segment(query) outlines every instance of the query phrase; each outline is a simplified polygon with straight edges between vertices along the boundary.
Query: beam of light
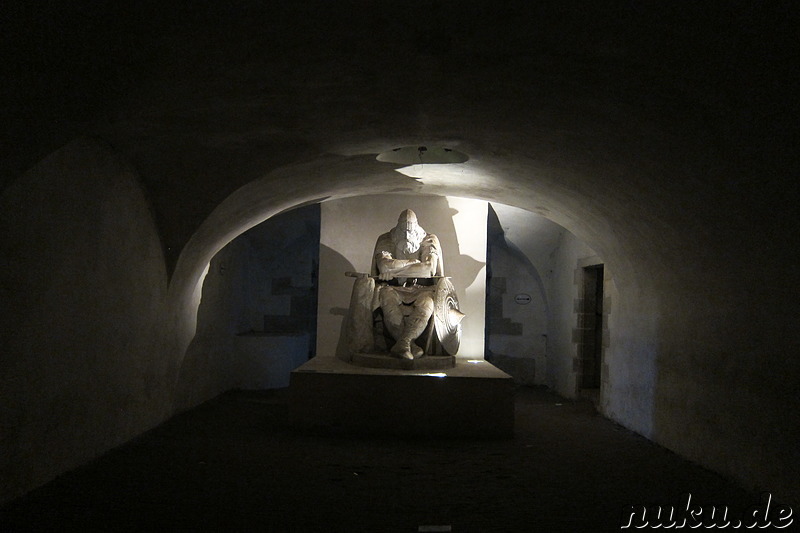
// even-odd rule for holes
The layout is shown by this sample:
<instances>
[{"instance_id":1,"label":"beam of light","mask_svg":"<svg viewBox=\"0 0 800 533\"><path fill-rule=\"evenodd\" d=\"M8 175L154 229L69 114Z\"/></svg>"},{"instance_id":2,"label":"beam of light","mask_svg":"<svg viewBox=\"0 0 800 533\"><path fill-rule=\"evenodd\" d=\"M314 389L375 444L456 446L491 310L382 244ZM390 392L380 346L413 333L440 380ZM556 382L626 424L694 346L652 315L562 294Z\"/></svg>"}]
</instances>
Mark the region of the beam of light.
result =
<instances>
[{"instance_id":1,"label":"beam of light","mask_svg":"<svg viewBox=\"0 0 800 533\"><path fill-rule=\"evenodd\" d=\"M496 185L498 181L495 177L485 171L478 166L470 163L463 164L414 164L395 169L395 171L414 179L422 181L425 185L446 186L450 185L463 187L470 186L484 188Z\"/></svg>"}]
</instances>

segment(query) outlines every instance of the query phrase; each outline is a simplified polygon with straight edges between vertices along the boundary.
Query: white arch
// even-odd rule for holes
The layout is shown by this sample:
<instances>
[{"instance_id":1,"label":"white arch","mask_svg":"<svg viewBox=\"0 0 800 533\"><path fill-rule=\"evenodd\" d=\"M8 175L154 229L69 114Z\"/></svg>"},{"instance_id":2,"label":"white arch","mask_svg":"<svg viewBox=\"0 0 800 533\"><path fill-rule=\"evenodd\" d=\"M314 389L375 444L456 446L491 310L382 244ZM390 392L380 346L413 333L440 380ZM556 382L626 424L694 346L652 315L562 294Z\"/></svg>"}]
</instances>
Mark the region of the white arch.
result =
<instances>
[{"instance_id":1,"label":"white arch","mask_svg":"<svg viewBox=\"0 0 800 533\"><path fill-rule=\"evenodd\" d=\"M169 296L170 310L180 353L184 353L194 334L199 297L205 272L212 257L235 237L276 214L303 204L358 195L395 193L457 196L497 202L535 212L563 226L600 253L619 278L635 284L636 270L630 268L623 253L625 248L616 237L621 233L598 213L592 212L577 198L553 198L534 189L535 183L532 179L529 188L525 177L513 179L502 175L500 170L474 160L458 165L431 165L426 177L416 180L394 171L394 167L376 162L374 154L364 156L342 157L329 155L280 169L239 189L223 201L200 226L182 251L171 280Z\"/></svg>"}]
</instances>

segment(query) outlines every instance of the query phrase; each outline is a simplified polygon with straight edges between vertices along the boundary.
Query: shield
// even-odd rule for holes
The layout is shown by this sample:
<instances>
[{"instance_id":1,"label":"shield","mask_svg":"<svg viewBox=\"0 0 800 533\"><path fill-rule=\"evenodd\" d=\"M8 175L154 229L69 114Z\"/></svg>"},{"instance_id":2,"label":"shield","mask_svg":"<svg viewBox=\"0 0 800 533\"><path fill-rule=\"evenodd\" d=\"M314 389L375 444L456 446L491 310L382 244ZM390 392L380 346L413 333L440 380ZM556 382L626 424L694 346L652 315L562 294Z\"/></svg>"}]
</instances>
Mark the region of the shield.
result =
<instances>
[{"instance_id":1,"label":"shield","mask_svg":"<svg viewBox=\"0 0 800 533\"><path fill-rule=\"evenodd\" d=\"M455 355L459 349L461 337L461 322L465 315L461 313L458 307L458 300L454 287L448 278L441 278L436 286L436 292L434 298L434 319L437 336L444 350L450 355Z\"/></svg>"}]
</instances>

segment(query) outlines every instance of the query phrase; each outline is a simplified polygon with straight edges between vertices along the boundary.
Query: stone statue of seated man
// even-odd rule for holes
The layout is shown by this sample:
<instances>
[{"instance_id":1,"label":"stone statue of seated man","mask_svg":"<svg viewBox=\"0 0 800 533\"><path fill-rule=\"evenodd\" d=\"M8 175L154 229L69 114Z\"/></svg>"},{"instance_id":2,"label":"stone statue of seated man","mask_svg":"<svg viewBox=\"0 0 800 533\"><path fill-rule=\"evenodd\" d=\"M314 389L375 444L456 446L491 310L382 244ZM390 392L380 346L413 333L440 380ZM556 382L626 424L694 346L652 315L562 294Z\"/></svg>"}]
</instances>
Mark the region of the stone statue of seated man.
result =
<instances>
[{"instance_id":1,"label":"stone statue of seated man","mask_svg":"<svg viewBox=\"0 0 800 533\"><path fill-rule=\"evenodd\" d=\"M373 332L373 313L380 309L384 328L394 342L388 351L392 356L412 361L426 353L416 340L427 330L430 319L436 311L437 300L448 299L454 302L455 295L449 280L445 279L440 243L436 235L428 233L419 225L416 214L408 208L400 214L396 227L378 238L375 246L370 274L358 274L351 301L351 315L348 327L350 353L369 353L376 350ZM463 315L451 306L439 314L455 311L458 323ZM429 346L430 340L422 344ZM441 338L442 332L437 332Z\"/></svg>"}]
</instances>

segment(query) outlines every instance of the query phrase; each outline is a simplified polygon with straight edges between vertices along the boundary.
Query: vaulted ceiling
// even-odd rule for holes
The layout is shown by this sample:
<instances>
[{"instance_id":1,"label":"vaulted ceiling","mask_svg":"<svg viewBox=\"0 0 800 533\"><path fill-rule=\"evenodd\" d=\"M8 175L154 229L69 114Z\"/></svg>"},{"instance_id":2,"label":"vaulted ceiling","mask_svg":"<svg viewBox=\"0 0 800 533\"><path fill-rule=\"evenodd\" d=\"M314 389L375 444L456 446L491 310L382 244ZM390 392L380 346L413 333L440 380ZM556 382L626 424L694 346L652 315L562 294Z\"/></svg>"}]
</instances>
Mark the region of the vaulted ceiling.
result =
<instances>
[{"instance_id":1,"label":"vaulted ceiling","mask_svg":"<svg viewBox=\"0 0 800 533\"><path fill-rule=\"evenodd\" d=\"M88 2L50 3L44 10L21 2L6 9L3 111L2 181L6 184L48 153L78 135L97 136L132 161L151 200L171 269L187 242L216 207L243 185L266 178L262 194L285 195L287 205L337 195L393 191L459 194L504 202L539 212L570 229L608 255L661 253L681 248L687 232L701 241L718 239L716 227L749 226L747 217L730 217L731 212L765 212L785 191L776 175L796 162L796 151L787 149L791 105L792 27L797 15L789 2L762 7L748 2L727 3L721 8L636 2L335 2L257 2L245 1L206 4L153 2L98 6ZM376 153L417 142L450 146L468 154L471 160L445 175L416 181L393 171L396 166L374 161Z\"/></svg>"}]
</instances>

